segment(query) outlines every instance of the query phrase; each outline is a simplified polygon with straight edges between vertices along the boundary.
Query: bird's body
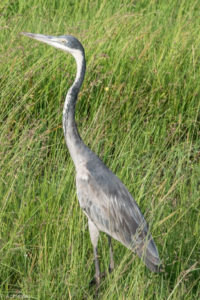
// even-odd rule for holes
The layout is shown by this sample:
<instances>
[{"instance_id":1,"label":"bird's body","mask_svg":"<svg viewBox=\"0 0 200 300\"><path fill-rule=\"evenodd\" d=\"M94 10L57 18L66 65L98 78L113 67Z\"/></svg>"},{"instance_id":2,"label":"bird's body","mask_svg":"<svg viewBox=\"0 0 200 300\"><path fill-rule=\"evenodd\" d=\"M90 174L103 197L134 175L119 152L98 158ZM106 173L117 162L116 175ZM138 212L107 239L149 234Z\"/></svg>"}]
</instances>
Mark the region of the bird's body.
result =
<instances>
[{"instance_id":1,"label":"bird's body","mask_svg":"<svg viewBox=\"0 0 200 300\"><path fill-rule=\"evenodd\" d=\"M75 106L80 88L84 79L86 65L85 60L84 50L81 44L75 37L67 36L54 37L28 33L23 34L66 51L72 54L76 60L77 68L77 72L75 80L68 92L66 98L63 111L63 126L64 134L69 151L75 165L76 171L76 183L78 199L81 207L88 218L89 229L94 251L96 273L95 276L98 285L100 281L100 272L97 251L98 236L100 231L105 232L109 237L110 253L111 257L110 268L112 270L114 266L110 236L122 243L123 245L137 253L143 260L148 268L152 271L159 271L160 260L156 246L150 233L146 222L137 204L127 189L117 176L110 171L95 153L90 150L83 142L78 132L75 121Z\"/></svg>"}]
</instances>

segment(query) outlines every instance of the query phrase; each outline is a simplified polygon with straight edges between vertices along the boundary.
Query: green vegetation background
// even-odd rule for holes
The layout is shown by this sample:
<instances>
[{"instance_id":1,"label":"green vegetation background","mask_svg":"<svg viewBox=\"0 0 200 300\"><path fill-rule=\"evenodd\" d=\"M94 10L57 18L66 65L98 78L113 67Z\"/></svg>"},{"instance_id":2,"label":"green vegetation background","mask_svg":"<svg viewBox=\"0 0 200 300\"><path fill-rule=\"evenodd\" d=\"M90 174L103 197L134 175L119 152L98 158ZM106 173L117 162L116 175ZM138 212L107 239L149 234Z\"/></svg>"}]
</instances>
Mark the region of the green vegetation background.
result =
<instances>
[{"instance_id":1,"label":"green vegetation background","mask_svg":"<svg viewBox=\"0 0 200 300\"><path fill-rule=\"evenodd\" d=\"M200 299L200 199L199 193L200 175L200 113L200 1L157 0L124 1L88 0L75 1L57 0L0 0L0 89L1 95L0 106L0 299L93 299L96 290L88 285L94 274L93 255L87 227L87 221L79 206L75 191L74 168L64 141L62 127L62 109L66 92L72 82L76 71L73 57L20 35L22 31L55 35L72 34L81 40L86 50L87 72L77 105L76 117L80 133L84 140L123 181L137 201L149 223L165 270L160 274L152 274L137 257L119 243L113 240L116 270L102 281L98 299ZM102 271L108 271L109 254L106 237L103 233L99 242L99 252Z\"/></svg>"}]
</instances>

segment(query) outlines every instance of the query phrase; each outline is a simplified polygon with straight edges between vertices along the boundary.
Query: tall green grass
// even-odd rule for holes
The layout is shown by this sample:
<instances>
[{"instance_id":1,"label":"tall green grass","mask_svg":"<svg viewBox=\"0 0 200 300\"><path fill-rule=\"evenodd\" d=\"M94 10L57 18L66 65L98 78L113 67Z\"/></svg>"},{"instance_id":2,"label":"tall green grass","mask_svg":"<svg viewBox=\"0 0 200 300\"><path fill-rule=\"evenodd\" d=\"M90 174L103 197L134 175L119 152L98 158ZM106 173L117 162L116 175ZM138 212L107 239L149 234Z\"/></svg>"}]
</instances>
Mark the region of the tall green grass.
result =
<instances>
[{"instance_id":1,"label":"tall green grass","mask_svg":"<svg viewBox=\"0 0 200 300\"><path fill-rule=\"evenodd\" d=\"M94 275L93 254L87 227L87 220L79 207L75 191L74 168L65 144L62 129L62 108L66 92L72 82L76 71L73 58L57 50L19 35L22 31L51 34L73 34L81 40L86 50L87 72L77 105L76 117L79 130L84 140L123 181L137 201L149 223L163 263L164 271L160 274L151 274L137 257L119 243L114 240L115 271L103 279L99 292L99 299L200 299L200 202L199 189L200 167L200 114L200 18L199 1L146 0L136 1L92 1L2 0L0 4L0 44L1 50L0 89L1 93L0 118L0 206L0 299L18 299L93 299L96 291L89 284ZM106 238L103 233L99 242L99 252L102 271L107 270L109 258Z\"/></svg>"}]
</instances>

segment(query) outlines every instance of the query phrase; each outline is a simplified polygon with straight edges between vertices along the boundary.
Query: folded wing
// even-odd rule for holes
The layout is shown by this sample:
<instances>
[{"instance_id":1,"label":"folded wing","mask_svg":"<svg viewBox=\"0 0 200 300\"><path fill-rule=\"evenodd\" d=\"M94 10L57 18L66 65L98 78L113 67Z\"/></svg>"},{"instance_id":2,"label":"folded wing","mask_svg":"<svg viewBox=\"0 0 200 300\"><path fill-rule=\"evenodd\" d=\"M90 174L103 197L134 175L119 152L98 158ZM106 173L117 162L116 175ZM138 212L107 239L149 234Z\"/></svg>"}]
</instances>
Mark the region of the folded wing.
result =
<instances>
[{"instance_id":1,"label":"folded wing","mask_svg":"<svg viewBox=\"0 0 200 300\"><path fill-rule=\"evenodd\" d=\"M137 204L127 189L117 176L114 175L101 161L91 160L85 166L85 175L78 174L76 179L79 202L86 215L96 225L99 230L104 232L119 241L128 248L131 249L138 254L138 256L142 258L149 269L155 272L159 271L159 266L160 262L158 252L156 246L150 233L146 222Z\"/></svg>"}]
</instances>

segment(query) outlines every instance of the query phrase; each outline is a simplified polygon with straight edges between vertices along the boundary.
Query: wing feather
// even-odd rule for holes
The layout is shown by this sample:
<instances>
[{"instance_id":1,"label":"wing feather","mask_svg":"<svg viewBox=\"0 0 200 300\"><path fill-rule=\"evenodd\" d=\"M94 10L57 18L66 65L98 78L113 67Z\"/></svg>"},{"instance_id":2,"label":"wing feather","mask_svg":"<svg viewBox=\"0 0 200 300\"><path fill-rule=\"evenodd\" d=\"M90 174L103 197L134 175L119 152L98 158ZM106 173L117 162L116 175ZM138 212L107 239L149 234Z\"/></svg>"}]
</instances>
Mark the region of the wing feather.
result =
<instances>
[{"instance_id":1,"label":"wing feather","mask_svg":"<svg viewBox=\"0 0 200 300\"><path fill-rule=\"evenodd\" d=\"M149 233L147 224L137 204L127 189L117 176L116 176L100 161L89 161L82 170L82 174L78 173L76 179L78 197L80 205L85 213L92 222L94 222L98 229L106 233L122 243L127 247L133 250L141 257L142 257L147 265L153 262L154 266L159 264L159 259L158 252L150 233ZM147 257L151 257L150 262L147 262Z\"/></svg>"}]
</instances>

